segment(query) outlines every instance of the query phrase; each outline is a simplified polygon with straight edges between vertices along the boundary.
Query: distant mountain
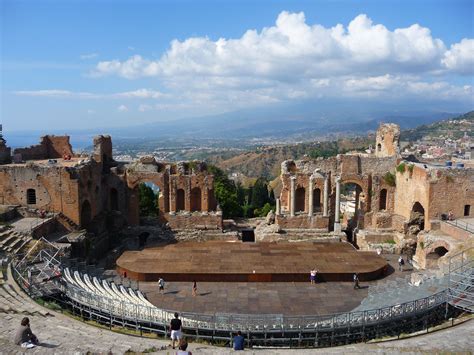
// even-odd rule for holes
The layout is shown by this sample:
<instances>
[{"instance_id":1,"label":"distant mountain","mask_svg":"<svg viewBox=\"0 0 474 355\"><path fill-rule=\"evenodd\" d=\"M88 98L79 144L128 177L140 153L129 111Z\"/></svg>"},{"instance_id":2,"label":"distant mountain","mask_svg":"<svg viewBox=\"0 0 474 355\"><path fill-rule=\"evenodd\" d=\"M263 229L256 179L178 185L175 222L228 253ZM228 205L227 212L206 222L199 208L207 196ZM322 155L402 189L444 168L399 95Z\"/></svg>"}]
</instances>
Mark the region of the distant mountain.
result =
<instances>
[{"instance_id":1,"label":"distant mountain","mask_svg":"<svg viewBox=\"0 0 474 355\"><path fill-rule=\"evenodd\" d=\"M474 138L474 111L467 112L469 113L436 122L419 126L413 129L409 129L401 132L401 140L410 141L415 141L427 137L449 137L455 139L461 138L465 133Z\"/></svg>"}]
</instances>

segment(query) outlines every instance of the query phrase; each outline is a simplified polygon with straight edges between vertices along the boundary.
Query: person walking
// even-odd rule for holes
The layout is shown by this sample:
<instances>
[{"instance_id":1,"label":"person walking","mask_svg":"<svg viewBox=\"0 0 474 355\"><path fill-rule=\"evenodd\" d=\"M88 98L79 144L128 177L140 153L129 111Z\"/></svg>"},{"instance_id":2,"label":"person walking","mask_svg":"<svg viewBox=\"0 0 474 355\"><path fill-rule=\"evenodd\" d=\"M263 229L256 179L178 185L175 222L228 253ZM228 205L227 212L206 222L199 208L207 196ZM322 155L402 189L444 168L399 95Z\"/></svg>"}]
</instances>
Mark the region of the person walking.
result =
<instances>
[{"instance_id":1,"label":"person walking","mask_svg":"<svg viewBox=\"0 0 474 355\"><path fill-rule=\"evenodd\" d=\"M164 291L165 283L164 279L160 277L158 281L159 292L160 294L164 294Z\"/></svg>"},{"instance_id":2,"label":"person walking","mask_svg":"<svg viewBox=\"0 0 474 355\"><path fill-rule=\"evenodd\" d=\"M354 285L354 289L360 289L359 280L358 274L356 273L354 273L353 277Z\"/></svg>"},{"instance_id":3,"label":"person walking","mask_svg":"<svg viewBox=\"0 0 474 355\"><path fill-rule=\"evenodd\" d=\"M310 282L311 284L315 284L316 283L316 279L317 271L318 270L314 269L310 271Z\"/></svg>"},{"instance_id":4,"label":"person walking","mask_svg":"<svg viewBox=\"0 0 474 355\"><path fill-rule=\"evenodd\" d=\"M403 258L400 254L399 260L398 258L399 271L403 272L403 267L405 263Z\"/></svg>"},{"instance_id":5,"label":"person walking","mask_svg":"<svg viewBox=\"0 0 474 355\"><path fill-rule=\"evenodd\" d=\"M197 283L194 279L192 289L192 294L194 298L197 294Z\"/></svg>"},{"instance_id":6,"label":"person walking","mask_svg":"<svg viewBox=\"0 0 474 355\"><path fill-rule=\"evenodd\" d=\"M179 318L179 314L177 312L173 314L175 318L170 321L170 326L171 332L170 336L172 340L172 348L175 349L175 343L176 341L180 341L182 338L182 322Z\"/></svg>"}]
</instances>

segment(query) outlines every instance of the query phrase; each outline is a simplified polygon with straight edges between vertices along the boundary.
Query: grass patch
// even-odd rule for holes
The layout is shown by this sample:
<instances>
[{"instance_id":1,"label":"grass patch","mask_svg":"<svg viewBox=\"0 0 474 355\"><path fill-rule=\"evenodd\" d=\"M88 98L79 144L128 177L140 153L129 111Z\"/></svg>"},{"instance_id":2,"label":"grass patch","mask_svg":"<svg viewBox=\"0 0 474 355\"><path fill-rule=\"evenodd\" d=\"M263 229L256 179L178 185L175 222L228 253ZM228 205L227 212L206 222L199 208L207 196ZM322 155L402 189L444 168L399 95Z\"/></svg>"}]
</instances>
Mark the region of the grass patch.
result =
<instances>
[{"instance_id":1,"label":"grass patch","mask_svg":"<svg viewBox=\"0 0 474 355\"><path fill-rule=\"evenodd\" d=\"M395 240L391 239L388 239L383 242L387 244L392 244L392 245L396 244Z\"/></svg>"},{"instance_id":2,"label":"grass patch","mask_svg":"<svg viewBox=\"0 0 474 355\"><path fill-rule=\"evenodd\" d=\"M383 178L387 185L394 187L396 186L396 178L395 174L391 173L392 172L387 172L384 176Z\"/></svg>"},{"instance_id":3,"label":"grass patch","mask_svg":"<svg viewBox=\"0 0 474 355\"><path fill-rule=\"evenodd\" d=\"M402 174L405 172L406 168L406 164L403 162L402 162L396 167L396 171Z\"/></svg>"}]
</instances>

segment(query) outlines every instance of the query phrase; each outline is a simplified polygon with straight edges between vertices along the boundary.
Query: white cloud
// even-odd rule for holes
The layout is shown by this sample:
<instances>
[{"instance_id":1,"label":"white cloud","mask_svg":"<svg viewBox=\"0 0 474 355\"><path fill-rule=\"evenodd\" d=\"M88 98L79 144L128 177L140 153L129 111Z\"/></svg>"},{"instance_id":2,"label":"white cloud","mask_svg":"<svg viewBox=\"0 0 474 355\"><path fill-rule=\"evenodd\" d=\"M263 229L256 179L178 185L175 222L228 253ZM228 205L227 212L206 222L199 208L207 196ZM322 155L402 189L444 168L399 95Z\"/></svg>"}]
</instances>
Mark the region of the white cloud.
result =
<instances>
[{"instance_id":1,"label":"white cloud","mask_svg":"<svg viewBox=\"0 0 474 355\"><path fill-rule=\"evenodd\" d=\"M429 29L416 24L406 28L399 28L391 31L381 24L373 24L372 20L363 14L355 17L346 28L341 23L329 29L317 24L313 25L307 24L303 13L291 13L284 11L278 16L275 26L264 28L259 32L249 29L242 37L235 39L221 38L215 41L205 37L193 37L180 41L176 40L172 41L170 47L159 60L151 60L135 55L124 61L115 60L98 62L94 71L95 75L116 75L130 79L144 77L157 76L165 78L193 76L214 77L236 77L263 78L275 80L291 80L308 77L317 78L323 75L340 75L357 74L382 75L388 72L395 73L428 72L442 67L441 61L446 52L446 47L440 39L433 38Z\"/></svg>"},{"instance_id":2,"label":"white cloud","mask_svg":"<svg viewBox=\"0 0 474 355\"><path fill-rule=\"evenodd\" d=\"M153 109L154 108L150 105L146 104L140 104L138 108L138 111L143 112L148 111Z\"/></svg>"},{"instance_id":3,"label":"white cloud","mask_svg":"<svg viewBox=\"0 0 474 355\"><path fill-rule=\"evenodd\" d=\"M33 90L19 91L15 91L14 94L21 96L33 96L42 97L63 98L77 97L84 98L94 98L96 95L86 92L74 92L65 90L50 89L52 90Z\"/></svg>"},{"instance_id":4,"label":"white cloud","mask_svg":"<svg viewBox=\"0 0 474 355\"><path fill-rule=\"evenodd\" d=\"M128 107L122 104L123 105L118 106L117 109L119 112L124 112L128 111Z\"/></svg>"},{"instance_id":5,"label":"white cloud","mask_svg":"<svg viewBox=\"0 0 474 355\"><path fill-rule=\"evenodd\" d=\"M86 60L91 59L98 57L99 54L97 53L88 53L90 54L86 54L80 55L80 59L82 60Z\"/></svg>"},{"instance_id":6,"label":"white cloud","mask_svg":"<svg viewBox=\"0 0 474 355\"><path fill-rule=\"evenodd\" d=\"M134 99L158 99L166 96L165 94L159 91L155 90L145 89L143 88L132 91L120 92L108 94L102 94L86 92L77 92L66 90L55 89L41 90L15 91L13 93L20 96L30 96L58 98L84 98L88 99L111 98L115 99L119 98Z\"/></svg>"},{"instance_id":7,"label":"white cloud","mask_svg":"<svg viewBox=\"0 0 474 355\"><path fill-rule=\"evenodd\" d=\"M471 75L474 74L474 39L468 39L464 38L460 43L453 44L450 49L445 53L442 61L445 66L450 70L463 74Z\"/></svg>"}]
</instances>

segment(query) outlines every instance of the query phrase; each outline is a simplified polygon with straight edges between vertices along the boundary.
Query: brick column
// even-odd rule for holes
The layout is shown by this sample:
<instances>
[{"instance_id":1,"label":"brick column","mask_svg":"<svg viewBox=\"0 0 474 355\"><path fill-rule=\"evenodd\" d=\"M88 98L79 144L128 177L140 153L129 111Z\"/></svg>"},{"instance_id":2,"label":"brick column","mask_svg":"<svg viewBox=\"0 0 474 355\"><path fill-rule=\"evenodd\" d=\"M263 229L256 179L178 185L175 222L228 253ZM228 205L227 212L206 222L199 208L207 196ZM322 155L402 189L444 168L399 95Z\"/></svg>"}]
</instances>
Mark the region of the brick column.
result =
<instances>
[{"instance_id":1,"label":"brick column","mask_svg":"<svg viewBox=\"0 0 474 355\"><path fill-rule=\"evenodd\" d=\"M314 206L314 200L313 202L314 196L313 192L314 186L314 177L312 176L310 176L308 186L308 215L309 217L313 216Z\"/></svg>"},{"instance_id":2,"label":"brick column","mask_svg":"<svg viewBox=\"0 0 474 355\"><path fill-rule=\"evenodd\" d=\"M340 176L336 177L336 193L335 212L334 231L337 232L341 232L340 217Z\"/></svg>"},{"instance_id":3,"label":"brick column","mask_svg":"<svg viewBox=\"0 0 474 355\"><path fill-rule=\"evenodd\" d=\"M292 176L290 179L290 216L293 217L295 216L295 185L296 177Z\"/></svg>"},{"instance_id":4,"label":"brick column","mask_svg":"<svg viewBox=\"0 0 474 355\"><path fill-rule=\"evenodd\" d=\"M328 202L329 194L328 192L329 188L328 177L326 176L324 181L323 200L323 216L326 217L328 216Z\"/></svg>"}]
</instances>

